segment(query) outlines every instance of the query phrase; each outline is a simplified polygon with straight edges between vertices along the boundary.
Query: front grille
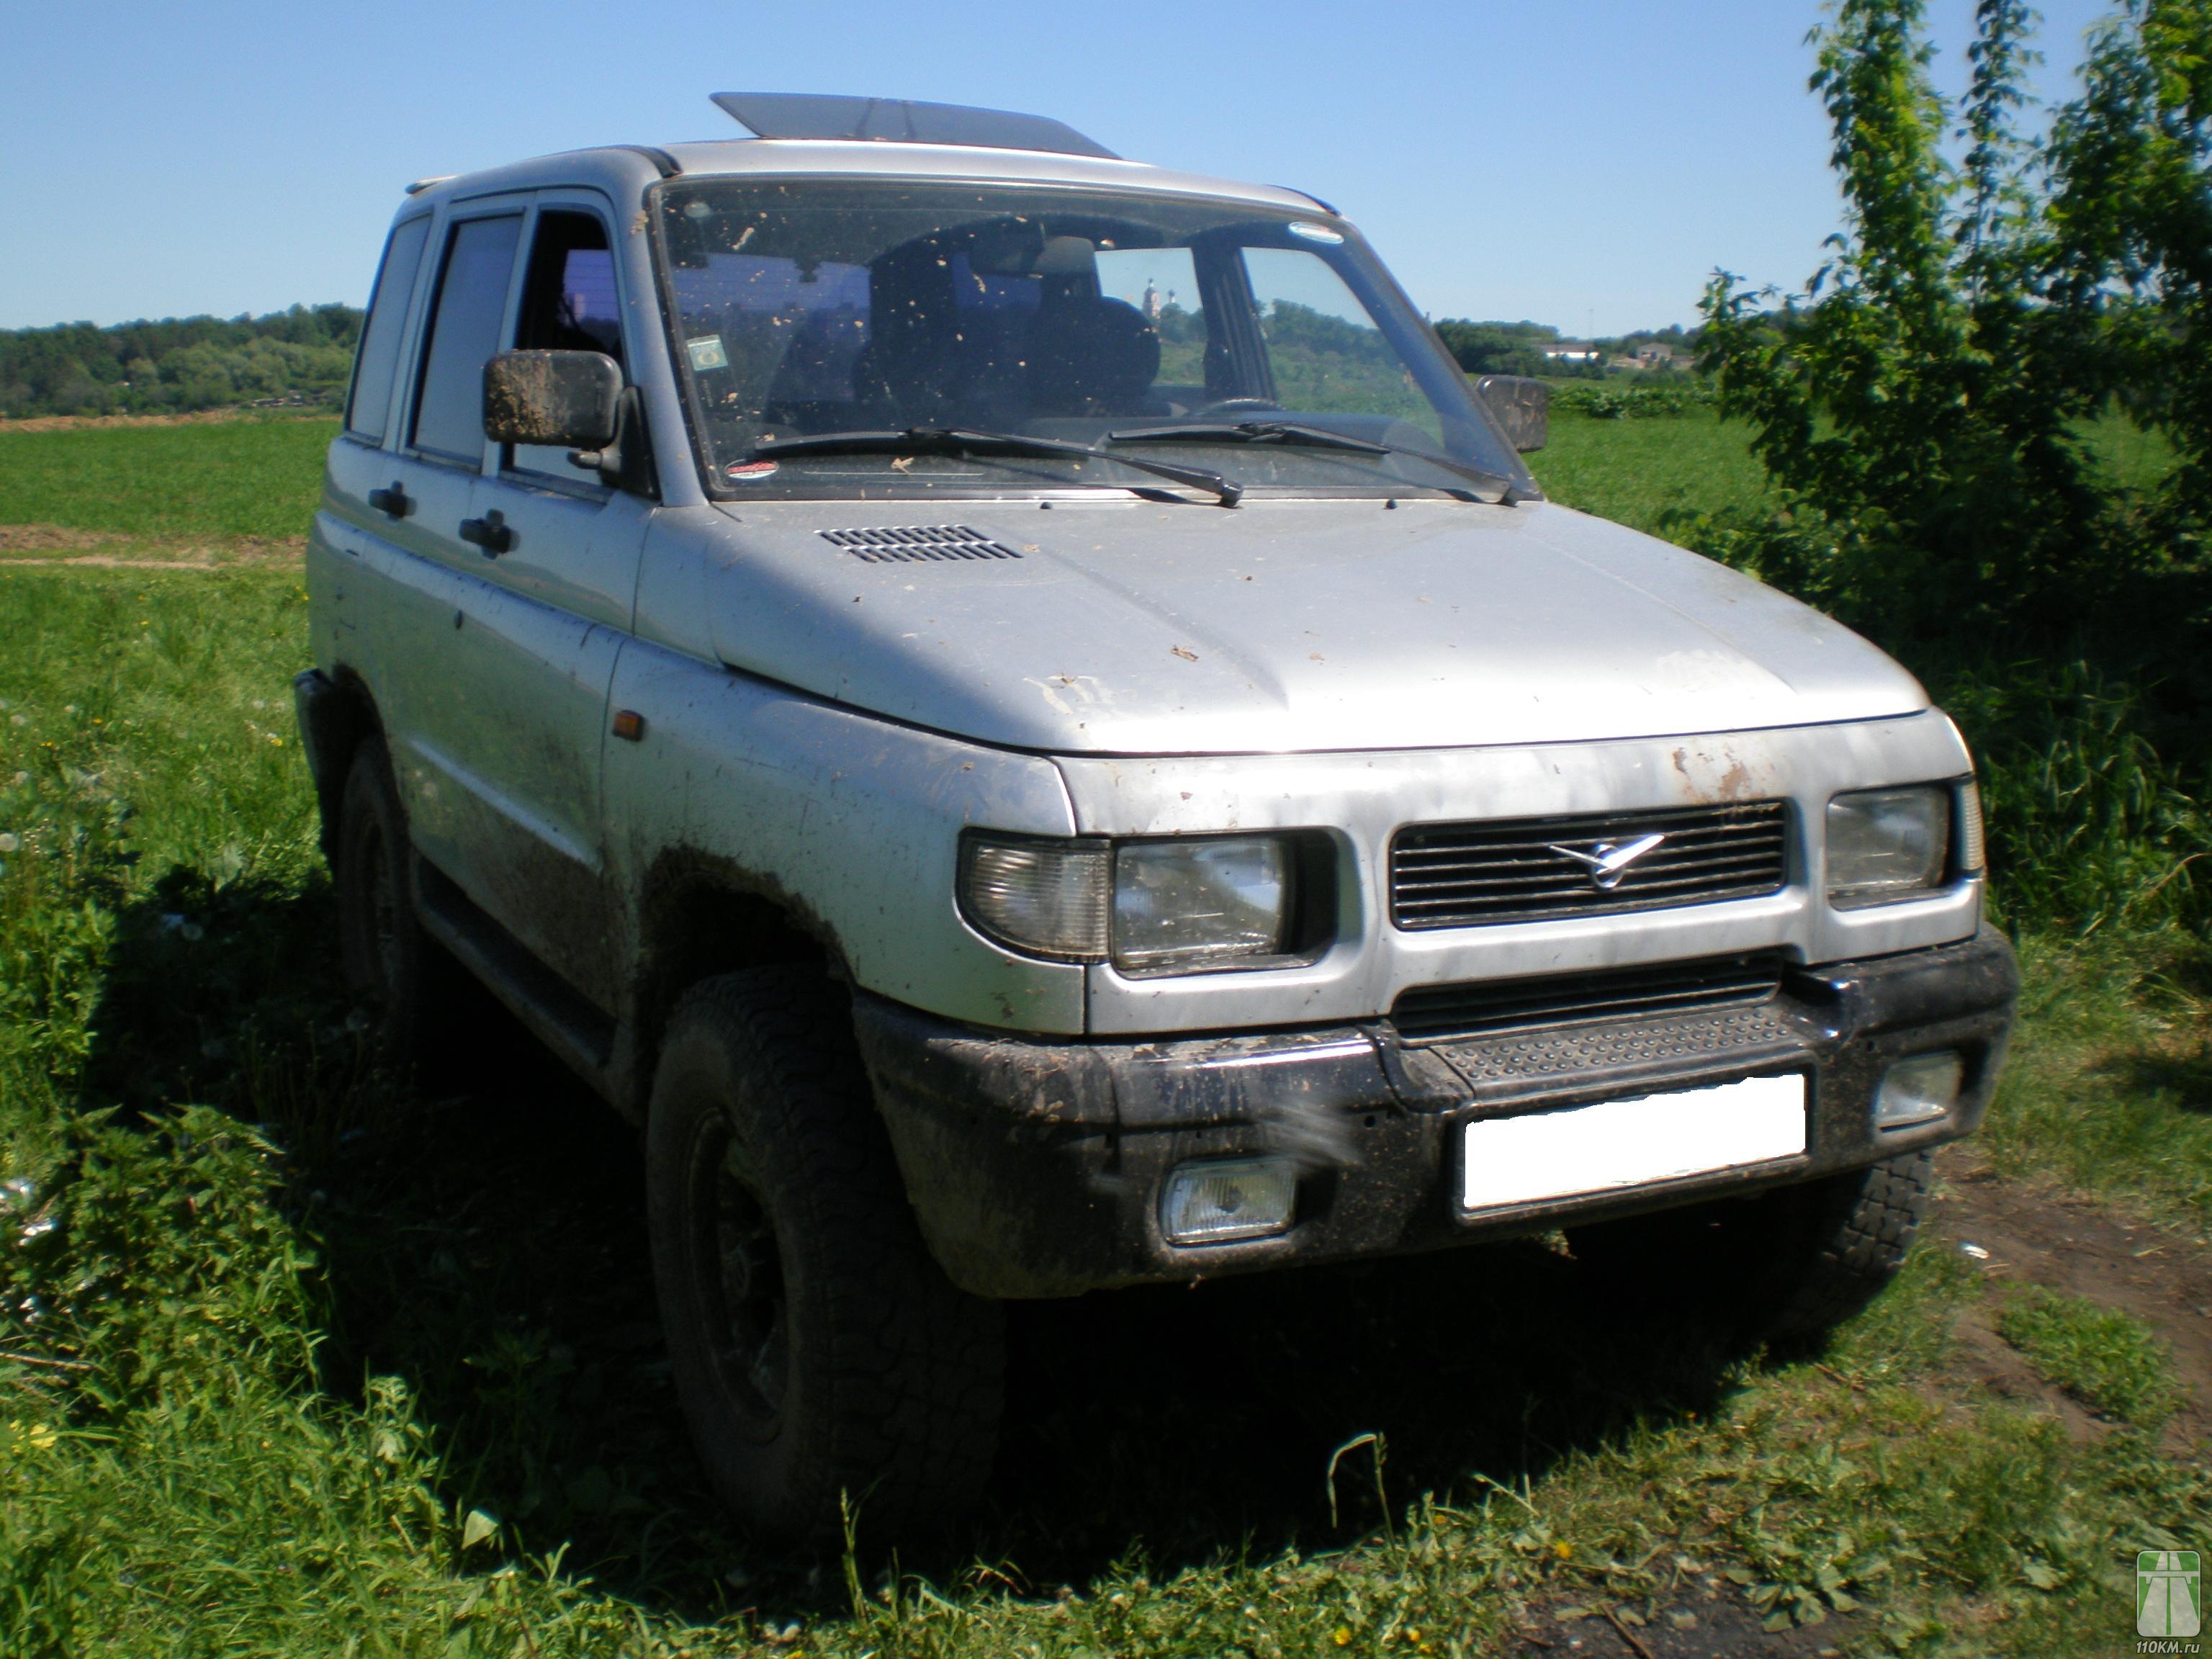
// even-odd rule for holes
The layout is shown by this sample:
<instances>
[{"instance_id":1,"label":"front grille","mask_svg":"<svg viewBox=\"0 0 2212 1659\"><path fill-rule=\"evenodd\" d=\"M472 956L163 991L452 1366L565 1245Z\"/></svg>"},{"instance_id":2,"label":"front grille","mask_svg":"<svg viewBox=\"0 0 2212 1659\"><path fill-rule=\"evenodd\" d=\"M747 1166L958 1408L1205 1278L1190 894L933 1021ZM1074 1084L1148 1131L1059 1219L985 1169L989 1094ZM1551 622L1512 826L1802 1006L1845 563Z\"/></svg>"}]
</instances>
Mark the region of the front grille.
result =
<instances>
[{"instance_id":1,"label":"front grille","mask_svg":"<svg viewBox=\"0 0 2212 1659\"><path fill-rule=\"evenodd\" d=\"M1779 891L1787 879L1787 806L1781 800L1646 811L1412 826L1397 832L1390 848L1391 918L1401 929L1418 930L1608 914L1765 896ZM1595 857L1654 834L1663 839L1622 871L1616 886L1601 889L1589 864L1553 849L1562 847Z\"/></svg>"},{"instance_id":2,"label":"front grille","mask_svg":"<svg viewBox=\"0 0 2212 1659\"><path fill-rule=\"evenodd\" d=\"M1023 555L991 539L974 529L960 526L890 526L820 531L822 538L866 562L907 562L1020 558Z\"/></svg>"},{"instance_id":3,"label":"front grille","mask_svg":"<svg viewBox=\"0 0 2212 1659\"><path fill-rule=\"evenodd\" d=\"M1783 967L1779 957L1768 953L1672 963L1571 975L1416 988L1399 995L1390 1015L1401 1039L1410 1042L1438 1042L1596 1021L1748 1007L1769 1001L1778 994Z\"/></svg>"}]
</instances>

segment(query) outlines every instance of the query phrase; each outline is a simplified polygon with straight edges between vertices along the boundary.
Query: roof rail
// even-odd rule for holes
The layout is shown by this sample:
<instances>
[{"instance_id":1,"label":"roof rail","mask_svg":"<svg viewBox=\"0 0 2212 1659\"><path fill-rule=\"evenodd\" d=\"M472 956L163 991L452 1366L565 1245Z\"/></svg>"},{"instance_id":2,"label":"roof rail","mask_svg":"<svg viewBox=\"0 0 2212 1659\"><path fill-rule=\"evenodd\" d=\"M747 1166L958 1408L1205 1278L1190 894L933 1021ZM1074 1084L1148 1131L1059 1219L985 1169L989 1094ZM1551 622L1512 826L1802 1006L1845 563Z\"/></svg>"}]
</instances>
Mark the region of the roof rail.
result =
<instances>
[{"instance_id":1,"label":"roof rail","mask_svg":"<svg viewBox=\"0 0 2212 1659\"><path fill-rule=\"evenodd\" d=\"M935 103L837 95L726 92L712 94L712 101L759 137L901 143L1030 150L1119 160L1120 156L1061 123L1042 116Z\"/></svg>"},{"instance_id":2,"label":"roof rail","mask_svg":"<svg viewBox=\"0 0 2212 1659\"><path fill-rule=\"evenodd\" d=\"M455 174L444 175L434 175L416 179L408 184L404 188L405 194L410 197L416 195L437 185L459 176Z\"/></svg>"}]
</instances>

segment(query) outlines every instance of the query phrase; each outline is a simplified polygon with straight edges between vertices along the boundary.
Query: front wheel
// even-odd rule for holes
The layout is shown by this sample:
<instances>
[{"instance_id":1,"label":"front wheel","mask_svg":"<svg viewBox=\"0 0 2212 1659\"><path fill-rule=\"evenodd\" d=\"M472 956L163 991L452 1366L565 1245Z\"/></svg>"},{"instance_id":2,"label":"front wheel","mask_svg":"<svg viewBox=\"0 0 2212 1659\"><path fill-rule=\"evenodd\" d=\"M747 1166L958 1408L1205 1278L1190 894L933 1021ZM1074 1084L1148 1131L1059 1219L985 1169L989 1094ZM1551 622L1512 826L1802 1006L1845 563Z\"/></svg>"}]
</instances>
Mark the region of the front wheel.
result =
<instances>
[{"instance_id":1,"label":"front wheel","mask_svg":"<svg viewBox=\"0 0 2212 1659\"><path fill-rule=\"evenodd\" d=\"M872 1540L924 1534L962 1510L978 1492L991 1466L1003 1383L999 1308L957 1291L926 1251L852 1039L848 1001L818 975L762 968L718 977L691 990L672 1017L656 1069L647 1128L647 1203L656 1281L676 1382L699 1455L718 1492L751 1531L801 1546L834 1539L846 1498Z\"/></svg>"},{"instance_id":2,"label":"front wheel","mask_svg":"<svg viewBox=\"0 0 2212 1659\"><path fill-rule=\"evenodd\" d=\"M1570 1249L1604 1285L1646 1308L1695 1307L1715 1315L1730 1334L1787 1346L1809 1346L1865 1306L1898 1274L1925 1212L1932 1182L1932 1153L1924 1149L1800 1185L1770 1189L1749 1199L1716 1200L1569 1231Z\"/></svg>"}]
</instances>

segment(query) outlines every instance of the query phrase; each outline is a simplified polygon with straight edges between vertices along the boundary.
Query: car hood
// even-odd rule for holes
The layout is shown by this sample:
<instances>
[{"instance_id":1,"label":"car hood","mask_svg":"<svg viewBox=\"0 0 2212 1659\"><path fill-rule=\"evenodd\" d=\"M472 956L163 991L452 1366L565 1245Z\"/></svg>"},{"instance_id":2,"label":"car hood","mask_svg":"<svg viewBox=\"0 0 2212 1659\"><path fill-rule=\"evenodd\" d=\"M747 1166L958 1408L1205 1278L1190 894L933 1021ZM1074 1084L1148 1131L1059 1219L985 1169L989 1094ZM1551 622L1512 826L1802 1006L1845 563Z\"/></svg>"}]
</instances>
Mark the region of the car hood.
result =
<instances>
[{"instance_id":1,"label":"car hood","mask_svg":"<svg viewBox=\"0 0 2212 1659\"><path fill-rule=\"evenodd\" d=\"M1250 499L1236 509L1127 499L1009 502L743 503L714 516L704 622L727 665L883 715L991 744L1052 752L1233 753L1522 744L1685 734L1895 716L1928 707L1914 679L1856 634L1748 578L1651 537L1547 502L1504 507L1445 499L1338 501ZM856 549L852 532L956 529L997 550L980 556L911 557Z\"/></svg>"}]
</instances>

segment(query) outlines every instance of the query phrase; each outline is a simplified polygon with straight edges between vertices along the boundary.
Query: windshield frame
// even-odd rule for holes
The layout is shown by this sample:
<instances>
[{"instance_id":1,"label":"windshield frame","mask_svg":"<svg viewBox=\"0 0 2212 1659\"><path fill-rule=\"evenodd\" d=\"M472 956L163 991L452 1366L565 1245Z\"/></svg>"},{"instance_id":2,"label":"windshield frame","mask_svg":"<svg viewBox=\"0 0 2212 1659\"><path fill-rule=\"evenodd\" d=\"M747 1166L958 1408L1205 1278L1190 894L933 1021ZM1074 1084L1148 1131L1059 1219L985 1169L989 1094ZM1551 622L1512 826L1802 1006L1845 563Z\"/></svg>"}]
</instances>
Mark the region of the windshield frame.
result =
<instances>
[{"instance_id":1,"label":"windshield frame","mask_svg":"<svg viewBox=\"0 0 2212 1659\"><path fill-rule=\"evenodd\" d=\"M921 468L858 476L845 468L805 468L769 485L736 483L720 476L697 383L684 355L683 320L665 233L668 194L706 183L761 187L941 185L952 189L1174 204L1244 209L1322 225L1340 237L1360 282L1346 283L1433 408L1449 402L1490 434L1510 484L1533 488L1534 481L1508 435L1438 337L1354 225L1316 203L1310 213L1275 202L1204 192L1077 180L939 176L923 172L776 171L677 175L647 188L642 205L664 338L686 427L684 440L707 500L1028 500L1104 492L1142 496L1176 488L1129 469L1127 477L1085 477L1094 465L1077 461L1048 478L1030 471L1036 460L988 457L989 477L946 477ZM1282 483L1237 479L1245 495L1308 499L1382 497L1426 489L1457 493L1439 467L1440 482L1392 477Z\"/></svg>"}]
</instances>

